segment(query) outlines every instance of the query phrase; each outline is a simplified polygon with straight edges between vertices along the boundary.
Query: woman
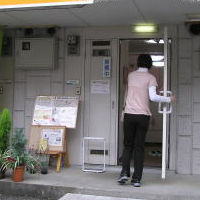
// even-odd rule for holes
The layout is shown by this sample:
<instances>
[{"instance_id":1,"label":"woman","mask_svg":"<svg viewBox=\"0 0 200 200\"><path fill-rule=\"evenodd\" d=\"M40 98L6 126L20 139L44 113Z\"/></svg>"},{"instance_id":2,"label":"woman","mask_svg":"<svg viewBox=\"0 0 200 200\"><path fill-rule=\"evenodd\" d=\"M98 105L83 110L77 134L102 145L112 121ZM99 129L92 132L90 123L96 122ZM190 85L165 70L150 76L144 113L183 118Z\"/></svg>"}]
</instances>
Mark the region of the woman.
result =
<instances>
[{"instance_id":1,"label":"woman","mask_svg":"<svg viewBox=\"0 0 200 200\"><path fill-rule=\"evenodd\" d=\"M130 174L130 158L133 149L134 151L134 172L132 176L131 184L136 187L140 187L140 181L142 177L143 170L144 150L146 134L148 129L151 113L149 106L149 100L156 102L167 102L167 103L175 101L175 96L167 97L161 96L156 94L156 90L157 84L156 78L151 74L147 71L152 67L152 60L150 55L146 54L141 54L138 58L137 64L138 66L138 70L130 73L128 77L128 88L126 100L124 120L124 147L122 157L122 170L118 179L118 182L122 184L129 180Z\"/></svg>"}]
</instances>

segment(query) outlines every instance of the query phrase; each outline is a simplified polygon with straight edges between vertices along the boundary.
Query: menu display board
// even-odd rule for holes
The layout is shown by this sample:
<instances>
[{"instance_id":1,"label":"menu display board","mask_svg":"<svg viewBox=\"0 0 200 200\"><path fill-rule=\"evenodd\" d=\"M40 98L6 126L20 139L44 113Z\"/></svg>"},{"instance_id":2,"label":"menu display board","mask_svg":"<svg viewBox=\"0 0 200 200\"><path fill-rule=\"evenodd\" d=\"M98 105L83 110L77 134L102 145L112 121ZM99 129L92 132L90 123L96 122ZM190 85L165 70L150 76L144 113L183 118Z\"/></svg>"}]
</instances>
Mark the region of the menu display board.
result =
<instances>
[{"instance_id":1,"label":"menu display board","mask_svg":"<svg viewBox=\"0 0 200 200\"><path fill-rule=\"evenodd\" d=\"M42 150L46 150L49 152L54 151L65 152L66 150L66 127L64 126L48 126L32 125L30 128L29 142L28 145L29 149L39 150L44 149Z\"/></svg>"},{"instance_id":2,"label":"menu display board","mask_svg":"<svg viewBox=\"0 0 200 200\"><path fill-rule=\"evenodd\" d=\"M68 128L75 128L76 126L77 117L78 111L79 98L77 97L56 96L39 96L36 98L34 111L32 125L38 125L65 126Z\"/></svg>"}]
</instances>

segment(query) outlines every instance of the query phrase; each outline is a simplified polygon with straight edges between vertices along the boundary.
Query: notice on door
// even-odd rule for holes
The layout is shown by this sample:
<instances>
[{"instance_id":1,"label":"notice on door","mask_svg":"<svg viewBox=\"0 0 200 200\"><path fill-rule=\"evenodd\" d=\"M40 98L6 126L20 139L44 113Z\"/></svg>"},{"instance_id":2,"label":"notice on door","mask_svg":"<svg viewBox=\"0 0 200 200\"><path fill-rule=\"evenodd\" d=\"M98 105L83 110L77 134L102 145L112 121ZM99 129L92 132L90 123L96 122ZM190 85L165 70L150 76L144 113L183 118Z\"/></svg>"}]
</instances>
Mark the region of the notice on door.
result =
<instances>
[{"instance_id":1,"label":"notice on door","mask_svg":"<svg viewBox=\"0 0 200 200\"><path fill-rule=\"evenodd\" d=\"M110 92L110 81L108 80L91 80L91 94L109 94Z\"/></svg>"}]
</instances>

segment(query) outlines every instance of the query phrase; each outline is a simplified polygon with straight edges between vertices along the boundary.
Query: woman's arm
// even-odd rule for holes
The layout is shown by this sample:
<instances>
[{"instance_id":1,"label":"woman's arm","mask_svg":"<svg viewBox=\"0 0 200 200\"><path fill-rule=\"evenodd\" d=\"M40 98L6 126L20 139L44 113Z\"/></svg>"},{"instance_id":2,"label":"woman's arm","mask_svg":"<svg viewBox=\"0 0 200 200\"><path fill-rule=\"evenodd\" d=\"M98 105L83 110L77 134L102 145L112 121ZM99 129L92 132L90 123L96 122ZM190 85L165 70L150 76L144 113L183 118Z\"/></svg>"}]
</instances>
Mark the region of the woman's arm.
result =
<instances>
[{"instance_id":1,"label":"woman's arm","mask_svg":"<svg viewBox=\"0 0 200 200\"><path fill-rule=\"evenodd\" d=\"M159 95L157 95L156 90L156 86L150 86L149 89L149 97L151 101L156 102L167 102L167 103L171 102L171 97L166 97Z\"/></svg>"}]
</instances>

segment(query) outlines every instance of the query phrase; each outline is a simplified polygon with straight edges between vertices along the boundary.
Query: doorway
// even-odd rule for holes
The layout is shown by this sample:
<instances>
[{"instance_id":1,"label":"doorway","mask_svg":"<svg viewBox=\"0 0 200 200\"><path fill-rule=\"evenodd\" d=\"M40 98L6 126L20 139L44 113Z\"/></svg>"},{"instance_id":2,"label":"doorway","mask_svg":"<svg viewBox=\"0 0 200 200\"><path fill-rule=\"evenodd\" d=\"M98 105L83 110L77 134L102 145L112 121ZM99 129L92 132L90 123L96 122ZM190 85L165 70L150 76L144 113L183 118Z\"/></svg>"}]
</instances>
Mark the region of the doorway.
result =
<instances>
[{"instance_id":1,"label":"doorway","mask_svg":"<svg viewBox=\"0 0 200 200\"><path fill-rule=\"evenodd\" d=\"M153 66L149 72L153 74L156 77L158 85L157 89L158 89L157 93L163 89L164 65L164 43L162 39L126 39L120 41L120 76L119 81L120 79L119 88L119 113L121 113L124 103L124 94L125 88L127 84L127 79L129 72L137 70L137 58L139 54L144 53L150 54L152 58L153 62ZM162 168L162 143L163 121L163 115L158 113L158 103L150 102L150 108L152 112L152 115L148 132L146 137L145 146L145 156L144 167ZM123 148L123 124L119 119L118 140L118 163L121 164L121 159ZM132 167L134 165L131 163Z\"/></svg>"}]
</instances>

